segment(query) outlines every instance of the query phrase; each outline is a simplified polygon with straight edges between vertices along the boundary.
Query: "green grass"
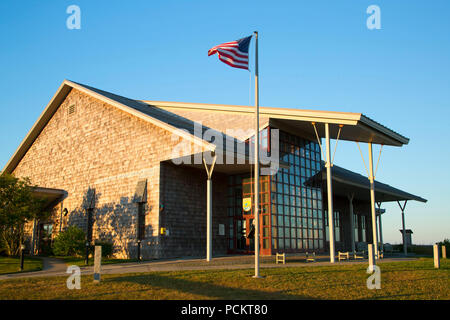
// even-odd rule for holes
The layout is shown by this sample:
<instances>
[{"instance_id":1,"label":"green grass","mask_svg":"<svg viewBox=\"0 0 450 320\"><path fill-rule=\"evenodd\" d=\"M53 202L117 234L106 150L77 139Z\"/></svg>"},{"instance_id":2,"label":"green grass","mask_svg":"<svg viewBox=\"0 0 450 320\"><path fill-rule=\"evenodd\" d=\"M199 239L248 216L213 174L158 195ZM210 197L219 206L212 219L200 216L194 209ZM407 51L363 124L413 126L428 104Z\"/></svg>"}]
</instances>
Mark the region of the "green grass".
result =
<instances>
[{"instance_id":1,"label":"green grass","mask_svg":"<svg viewBox=\"0 0 450 320\"><path fill-rule=\"evenodd\" d=\"M20 272L19 270L20 264L20 257L0 257L0 274L4 274ZM43 264L41 260L36 258L25 257L24 264L24 268L23 272L34 271L42 270Z\"/></svg>"},{"instance_id":2,"label":"green grass","mask_svg":"<svg viewBox=\"0 0 450 320\"><path fill-rule=\"evenodd\" d=\"M81 266L79 267L85 266L85 258L81 257L63 256L52 256L53 258L57 258L62 260L68 265L74 265ZM106 258L102 257L102 265L113 264L122 263L135 262L138 260L136 259L126 259ZM93 266L94 265L94 261L93 257L89 257L89 266Z\"/></svg>"},{"instance_id":3,"label":"green grass","mask_svg":"<svg viewBox=\"0 0 450 320\"><path fill-rule=\"evenodd\" d=\"M450 261L441 259L441 269L434 269L432 259L423 258L415 261L380 263L381 275L381 290L367 290L366 281L368 276L365 264L357 264L326 266L317 266L271 268L261 269L262 279L252 279L253 269L235 270L221 270L158 272L131 274L102 275L102 281L98 284L93 283L93 276L81 276L81 290L69 290L66 286L67 277L31 278L0 281L0 299L201 299L400 299L450 299Z\"/></svg>"}]
</instances>

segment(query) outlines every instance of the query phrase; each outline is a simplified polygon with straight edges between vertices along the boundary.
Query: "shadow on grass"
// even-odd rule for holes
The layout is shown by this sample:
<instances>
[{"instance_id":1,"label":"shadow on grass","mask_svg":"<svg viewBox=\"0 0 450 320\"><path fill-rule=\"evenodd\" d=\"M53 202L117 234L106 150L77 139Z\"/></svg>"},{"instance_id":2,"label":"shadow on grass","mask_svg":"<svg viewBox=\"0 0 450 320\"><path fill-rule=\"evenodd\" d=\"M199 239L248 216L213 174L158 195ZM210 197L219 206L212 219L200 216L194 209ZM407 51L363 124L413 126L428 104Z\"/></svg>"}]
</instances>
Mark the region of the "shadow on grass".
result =
<instances>
[{"instance_id":1,"label":"shadow on grass","mask_svg":"<svg viewBox=\"0 0 450 320\"><path fill-rule=\"evenodd\" d=\"M279 291L272 291L272 292L261 290L238 288L215 284L210 282L197 281L178 278L160 274L152 273L153 274L123 276L119 278L105 279L104 282L128 282L134 284L144 285L159 289L163 289L176 291L188 294L204 296L214 299L237 300L241 299L258 300L289 300L293 299L298 300L302 299L305 300L317 299L312 297L297 295L289 295ZM255 282L254 286L258 288L265 279L250 279ZM136 290L139 291L145 291L148 289Z\"/></svg>"}]
</instances>

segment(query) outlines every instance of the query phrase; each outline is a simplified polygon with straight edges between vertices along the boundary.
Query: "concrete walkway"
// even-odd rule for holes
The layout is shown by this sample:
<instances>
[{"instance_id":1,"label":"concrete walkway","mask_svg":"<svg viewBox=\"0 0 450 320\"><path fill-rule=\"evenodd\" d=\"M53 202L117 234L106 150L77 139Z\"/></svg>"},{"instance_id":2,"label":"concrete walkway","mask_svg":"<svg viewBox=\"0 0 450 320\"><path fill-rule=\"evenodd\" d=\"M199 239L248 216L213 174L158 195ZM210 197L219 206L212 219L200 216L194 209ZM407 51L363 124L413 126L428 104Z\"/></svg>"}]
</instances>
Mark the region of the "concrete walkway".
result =
<instances>
[{"instance_id":1,"label":"concrete walkway","mask_svg":"<svg viewBox=\"0 0 450 320\"><path fill-rule=\"evenodd\" d=\"M43 260L43 270L39 271L25 272L0 275L0 280L19 278L32 277L39 276L43 277L48 276L65 274L67 269L67 265L62 260L54 258L44 257L35 257Z\"/></svg>"},{"instance_id":2,"label":"concrete walkway","mask_svg":"<svg viewBox=\"0 0 450 320\"><path fill-rule=\"evenodd\" d=\"M227 270L244 269L253 269L254 256L227 256L214 258L210 263L206 262L204 258L193 259L189 259L146 261L139 263L134 263L108 264L102 266L102 274L115 274L138 273L165 271L209 270L214 270L223 269ZM0 280L35 277L68 276L66 272L68 266L63 261L53 258L42 257L44 264L44 270L24 273L17 273L5 275L0 275ZM332 266L327 256L317 257L316 262L305 263L304 256L290 256L286 257L286 264L275 264L275 257L265 257L261 258L260 268L306 267L317 266ZM376 261L378 263L408 261L416 260L416 258L408 257L393 257ZM367 260L351 260L348 261L337 262L333 265L368 264ZM93 266L81 267L81 274L86 275L93 274Z\"/></svg>"}]
</instances>

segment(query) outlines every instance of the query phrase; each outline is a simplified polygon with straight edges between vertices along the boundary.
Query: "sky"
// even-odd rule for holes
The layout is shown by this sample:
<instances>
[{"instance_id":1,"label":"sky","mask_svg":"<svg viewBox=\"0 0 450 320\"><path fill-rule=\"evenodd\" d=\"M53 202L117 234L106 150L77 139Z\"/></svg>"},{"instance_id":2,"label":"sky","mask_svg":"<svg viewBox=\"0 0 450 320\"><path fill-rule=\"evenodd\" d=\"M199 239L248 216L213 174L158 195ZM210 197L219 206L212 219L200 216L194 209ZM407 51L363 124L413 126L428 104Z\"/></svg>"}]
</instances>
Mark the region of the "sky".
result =
<instances>
[{"instance_id":1,"label":"sky","mask_svg":"<svg viewBox=\"0 0 450 320\"><path fill-rule=\"evenodd\" d=\"M450 194L450 171L447 163L450 156L448 123L450 116L450 21L448 17L450 2L445 0L423 1L365 1L361 0L323 1L227 1L226 5L216 1L139 1L73 0L23 1L1 0L0 6L0 164L3 168L65 78L135 99L247 105L253 103L252 72L230 67L207 54L208 49L220 43L232 41L259 31L259 60L260 106L353 112L361 113L411 139L403 148L384 146L376 179L427 199L428 203L408 202L406 208L406 227L413 230L413 242L417 244L431 244L450 237L450 207L446 201ZM339 141L335 157L336 165L367 175L356 143ZM383 242L401 243L401 212L396 202L382 205L387 211L383 216ZM80 29L68 29L66 21L72 15L65 12L70 5L77 5L81 11ZM372 15L365 12L371 4L380 8L380 29L368 29L366 20ZM378 158L379 146L374 146L374 158ZM362 149L367 159L367 144L361 144Z\"/></svg>"}]
</instances>

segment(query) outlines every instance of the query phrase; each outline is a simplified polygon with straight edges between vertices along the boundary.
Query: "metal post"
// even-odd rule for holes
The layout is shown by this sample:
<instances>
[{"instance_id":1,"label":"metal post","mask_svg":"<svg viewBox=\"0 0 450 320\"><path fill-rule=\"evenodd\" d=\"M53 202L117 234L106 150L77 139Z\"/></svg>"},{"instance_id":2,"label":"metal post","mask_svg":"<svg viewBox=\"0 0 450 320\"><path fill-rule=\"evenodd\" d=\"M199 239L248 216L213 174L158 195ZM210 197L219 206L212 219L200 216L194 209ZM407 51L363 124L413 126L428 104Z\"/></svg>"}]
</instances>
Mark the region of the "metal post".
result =
<instances>
[{"instance_id":1,"label":"metal post","mask_svg":"<svg viewBox=\"0 0 450 320\"><path fill-rule=\"evenodd\" d=\"M256 31L254 32L255 38L255 155L254 153L255 161L255 172L254 195L254 204L255 238L254 242L255 244L255 273L254 278L260 278L259 267L259 243L260 239L259 232L260 234L259 227L259 84L258 53L258 32Z\"/></svg>"},{"instance_id":2,"label":"metal post","mask_svg":"<svg viewBox=\"0 0 450 320\"><path fill-rule=\"evenodd\" d=\"M209 262L212 258L212 180L211 180L214 167L216 162L217 157L214 153L211 166L212 167L208 168L205 158L203 158L204 165L207 173L207 237L206 260Z\"/></svg>"},{"instance_id":3,"label":"metal post","mask_svg":"<svg viewBox=\"0 0 450 320\"><path fill-rule=\"evenodd\" d=\"M21 248L20 257L20 271L23 271L24 269L24 255L25 245L23 244L21 244L20 250Z\"/></svg>"},{"instance_id":4,"label":"metal post","mask_svg":"<svg viewBox=\"0 0 450 320\"><path fill-rule=\"evenodd\" d=\"M212 184L210 176L209 176L207 180L207 259L206 259L208 262L211 261L212 253L212 203L211 199L212 195Z\"/></svg>"},{"instance_id":5,"label":"metal post","mask_svg":"<svg viewBox=\"0 0 450 320\"><path fill-rule=\"evenodd\" d=\"M433 245L434 264L435 269L436 268L440 268L440 263L439 252L439 248L437 244Z\"/></svg>"},{"instance_id":6,"label":"metal post","mask_svg":"<svg viewBox=\"0 0 450 320\"><path fill-rule=\"evenodd\" d=\"M448 258L446 256L446 249L445 245L442 245L441 249L442 253L442 258L444 259Z\"/></svg>"},{"instance_id":7,"label":"metal post","mask_svg":"<svg viewBox=\"0 0 450 320\"><path fill-rule=\"evenodd\" d=\"M369 160L370 174L369 178L370 182L371 207L372 219L372 235L374 247L374 251L375 257L376 259L378 256L377 235L377 222L376 220L375 201L374 172L373 167L373 158L372 143L370 142L368 143L369 149Z\"/></svg>"},{"instance_id":8,"label":"metal post","mask_svg":"<svg viewBox=\"0 0 450 320\"><path fill-rule=\"evenodd\" d=\"M332 166L331 162L330 141L329 128L329 124L325 122L325 128L326 150L326 156L327 160L326 164L327 178L327 185L328 207L328 218L329 232L330 254L330 262L333 263L335 262L335 249L334 228L334 224L333 217L334 211L333 211L332 188L332 180L331 166Z\"/></svg>"},{"instance_id":9,"label":"metal post","mask_svg":"<svg viewBox=\"0 0 450 320\"><path fill-rule=\"evenodd\" d=\"M375 259L374 251L374 247L373 244L368 244L368 255L369 269L372 273L374 271Z\"/></svg>"},{"instance_id":10,"label":"metal post","mask_svg":"<svg viewBox=\"0 0 450 320\"><path fill-rule=\"evenodd\" d=\"M141 262L141 240L138 240L137 243L137 261L140 262Z\"/></svg>"},{"instance_id":11,"label":"metal post","mask_svg":"<svg viewBox=\"0 0 450 320\"><path fill-rule=\"evenodd\" d=\"M354 215L353 202L354 194L350 194L352 195L348 195L349 203L350 222L351 234L351 249L354 254L355 252L355 241L354 234L355 230L354 225Z\"/></svg>"},{"instance_id":12,"label":"metal post","mask_svg":"<svg viewBox=\"0 0 450 320\"><path fill-rule=\"evenodd\" d=\"M383 254L384 250L383 238L382 229L382 216L380 208L379 209L380 213L379 214L379 227L380 243L381 251Z\"/></svg>"}]
</instances>

